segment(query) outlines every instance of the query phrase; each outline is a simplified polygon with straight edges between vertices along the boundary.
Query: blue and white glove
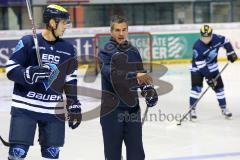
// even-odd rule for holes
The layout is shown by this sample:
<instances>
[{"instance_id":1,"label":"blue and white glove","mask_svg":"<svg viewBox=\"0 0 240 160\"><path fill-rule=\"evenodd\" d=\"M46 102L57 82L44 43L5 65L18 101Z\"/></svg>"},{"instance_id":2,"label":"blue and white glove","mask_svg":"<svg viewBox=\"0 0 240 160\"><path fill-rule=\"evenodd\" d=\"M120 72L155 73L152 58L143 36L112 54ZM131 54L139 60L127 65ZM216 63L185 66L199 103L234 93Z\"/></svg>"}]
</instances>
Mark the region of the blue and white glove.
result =
<instances>
[{"instance_id":1,"label":"blue and white glove","mask_svg":"<svg viewBox=\"0 0 240 160\"><path fill-rule=\"evenodd\" d=\"M48 66L29 66L29 68L28 66L24 72L24 76L25 80L28 84L40 83L46 80L48 80L51 74L51 70L50 69Z\"/></svg>"},{"instance_id":2,"label":"blue and white glove","mask_svg":"<svg viewBox=\"0 0 240 160\"><path fill-rule=\"evenodd\" d=\"M143 86L141 94L144 98L145 96L145 102L146 100L147 107L152 107L156 105L158 101L158 95L156 91L152 85L147 85Z\"/></svg>"},{"instance_id":3,"label":"blue and white glove","mask_svg":"<svg viewBox=\"0 0 240 160\"><path fill-rule=\"evenodd\" d=\"M81 103L78 101L74 102L71 105L67 106L68 116L68 121L69 127L73 129L77 128L80 124L82 119L81 108Z\"/></svg>"}]
</instances>

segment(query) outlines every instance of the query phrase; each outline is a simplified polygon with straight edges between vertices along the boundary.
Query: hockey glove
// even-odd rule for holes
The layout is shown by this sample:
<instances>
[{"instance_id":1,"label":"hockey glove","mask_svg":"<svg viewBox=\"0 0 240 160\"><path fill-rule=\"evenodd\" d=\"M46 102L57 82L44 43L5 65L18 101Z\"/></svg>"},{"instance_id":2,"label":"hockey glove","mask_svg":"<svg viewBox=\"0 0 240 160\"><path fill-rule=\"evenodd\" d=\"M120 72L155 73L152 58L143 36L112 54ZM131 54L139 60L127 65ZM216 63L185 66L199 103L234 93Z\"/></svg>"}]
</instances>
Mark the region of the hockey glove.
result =
<instances>
[{"instance_id":1,"label":"hockey glove","mask_svg":"<svg viewBox=\"0 0 240 160\"><path fill-rule=\"evenodd\" d=\"M44 80L48 80L51 74L51 71L49 67L47 66L30 66L24 71L24 75L25 81L29 84L40 83L44 81Z\"/></svg>"},{"instance_id":2,"label":"hockey glove","mask_svg":"<svg viewBox=\"0 0 240 160\"><path fill-rule=\"evenodd\" d=\"M238 58L236 53L234 51L232 52L227 54L227 57L228 61L232 62L231 63L235 62Z\"/></svg>"},{"instance_id":3,"label":"hockey glove","mask_svg":"<svg viewBox=\"0 0 240 160\"><path fill-rule=\"evenodd\" d=\"M67 106L68 116L68 121L69 127L73 129L77 128L80 124L82 119L81 108L81 103L78 101L71 104L72 105Z\"/></svg>"},{"instance_id":4,"label":"hockey glove","mask_svg":"<svg viewBox=\"0 0 240 160\"><path fill-rule=\"evenodd\" d=\"M147 107L152 107L156 105L158 101L158 96L156 91L153 87L152 85L145 85L142 89L141 95L144 97L145 97L145 102L146 100Z\"/></svg>"},{"instance_id":5,"label":"hockey glove","mask_svg":"<svg viewBox=\"0 0 240 160\"><path fill-rule=\"evenodd\" d=\"M216 80L212 78L213 79L208 78L210 79L206 79L208 85L214 90L217 85L217 81Z\"/></svg>"}]
</instances>

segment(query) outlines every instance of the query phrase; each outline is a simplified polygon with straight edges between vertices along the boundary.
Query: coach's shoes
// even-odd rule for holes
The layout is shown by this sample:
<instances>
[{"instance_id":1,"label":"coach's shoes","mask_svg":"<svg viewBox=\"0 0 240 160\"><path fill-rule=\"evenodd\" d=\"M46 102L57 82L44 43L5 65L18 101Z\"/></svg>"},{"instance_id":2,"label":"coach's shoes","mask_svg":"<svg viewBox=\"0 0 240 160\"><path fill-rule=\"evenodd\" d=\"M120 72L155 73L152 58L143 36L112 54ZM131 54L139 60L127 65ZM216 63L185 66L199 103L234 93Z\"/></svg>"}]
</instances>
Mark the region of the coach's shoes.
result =
<instances>
[{"instance_id":1,"label":"coach's shoes","mask_svg":"<svg viewBox=\"0 0 240 160\"><path fill-rule=\"evenodd\" d=\"M190 119L192 120L197 119L197 116L195 108L194 110L193 108L190 112Z\"/></svg>"},{"instance_id":2,"label":"coach's shoes","mask_svg":"<svg viewBox=\"0 0 240 160\"><path fill-rule=\"evenodd\" d=\"M226 117L224 118L228 118L232 117L232 114L228 109L224 108L223 110L222 108L222 114Z\"/></svg>"}]
</instances>

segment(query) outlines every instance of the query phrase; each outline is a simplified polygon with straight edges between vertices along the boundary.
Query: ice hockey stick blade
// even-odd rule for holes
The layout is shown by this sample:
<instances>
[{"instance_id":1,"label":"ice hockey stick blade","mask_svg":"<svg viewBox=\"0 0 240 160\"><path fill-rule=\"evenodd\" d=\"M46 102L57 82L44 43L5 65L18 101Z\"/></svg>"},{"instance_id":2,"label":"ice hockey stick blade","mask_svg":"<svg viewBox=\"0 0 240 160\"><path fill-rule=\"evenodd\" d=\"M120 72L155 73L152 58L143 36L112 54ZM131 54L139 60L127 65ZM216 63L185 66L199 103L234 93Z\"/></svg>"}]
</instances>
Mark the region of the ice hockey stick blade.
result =
<instances>
[{"instance_id":1,"label":"ice hockey stick blade","mask_svg":"<svg viewBox=\"0 0 240 160\"><path fill-rule=\"evenodd\" d=\"M10 145L10 143L6 141L0 136L0 139L4 146L9 147Z\"/></svg>"}]
</instances>

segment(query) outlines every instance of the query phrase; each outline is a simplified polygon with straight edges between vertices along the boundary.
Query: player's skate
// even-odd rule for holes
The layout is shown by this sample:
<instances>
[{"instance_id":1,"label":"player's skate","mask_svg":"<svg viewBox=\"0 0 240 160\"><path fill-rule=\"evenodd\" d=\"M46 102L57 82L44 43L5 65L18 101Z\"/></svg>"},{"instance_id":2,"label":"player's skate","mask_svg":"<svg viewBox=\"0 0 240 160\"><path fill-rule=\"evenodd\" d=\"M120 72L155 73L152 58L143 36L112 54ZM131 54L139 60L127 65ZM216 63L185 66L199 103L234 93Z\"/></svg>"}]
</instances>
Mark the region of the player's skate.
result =
<instances>
[{"instance_id":1,"label":"player's skate","mask_svg":"<svg viewBox=\"0 0 240 160\"><path fill-rule=\"evenodd\" d=\"M193 108L190 112L190 120L196 120L197 118L196 110L194 109Z\"/></svg>"},{"instance_id":2,"label":"player's skate","mask_svg":"<svg viewBox=\"0 0 240 160\"><path fill-rule=\"evenodd\" d=\"M224 108L223 110L222 108L222 113L225 117L226 118L231 118L232 116L232 114L228 109Z\"/></svg>"}]
</instances>

